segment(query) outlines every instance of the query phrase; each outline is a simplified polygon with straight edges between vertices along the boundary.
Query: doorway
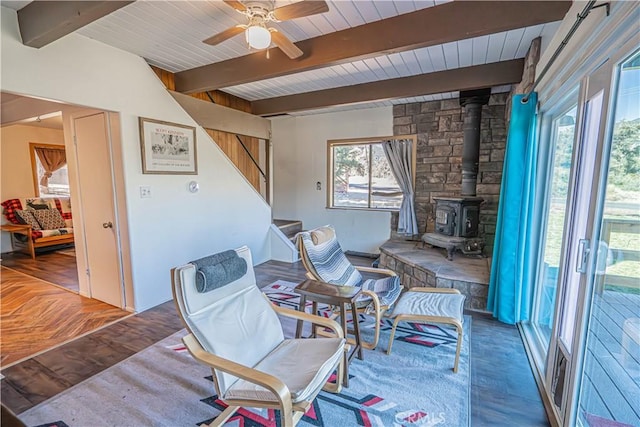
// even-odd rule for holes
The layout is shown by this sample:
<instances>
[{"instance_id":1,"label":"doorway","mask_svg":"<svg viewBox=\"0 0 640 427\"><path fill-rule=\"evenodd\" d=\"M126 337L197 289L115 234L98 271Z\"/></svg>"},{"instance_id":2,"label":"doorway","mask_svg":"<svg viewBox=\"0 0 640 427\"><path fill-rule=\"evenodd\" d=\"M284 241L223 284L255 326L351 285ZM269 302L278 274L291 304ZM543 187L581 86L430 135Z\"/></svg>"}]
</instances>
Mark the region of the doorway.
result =
<instances>
[{"instance_id":1,"label":"doorway","mask_svg":"<svg viewBox=\"0 0 640 427\"><path fill-rule=\"evenodd\" d=\"M23 264L29 264L26 271L11 272L13 279L9 281L9 273L3 279L2 290L16 294L16 286L31 289L37 287L40 291L36 300L17 299L12 309L33 313L32 319L38 323L29 328L28 319L21 319L35 340L52 345L58 344L128 316L133 309L131 279L127 248L128 242L120 141L119 114L21 96L3 94L2 111L3 126L59 110L61 141L67 154L68 176L73 212L72 226L75 243L75 257L54 252L37 254L35 260L21 254L3 255L3 268L20 257ZM16 195L3 192L3 197L32 197L34 189L27 144L24 149L26 154L26 164L19 167L28 171L28 190L15 190ZM55 289L56 281L62 280L72 267L79 295ZM13 315L3 312L3 352L11 332L4 330ZM54 311L48 309L32 312L38 302L44 302L46 307L59 307ZM58 271L53 275L48 260L57 265ZM30 354L50 348L40 346ZM21 300L25 308L15 307ZM17 292L28 296L34 292ZM46 326L52 319L58 323ZM3 253L6 248L3 234ZM61 327L65 334L55 330ZM67 308L72 311L65 315Z\"/></svg>"},{"instance_id":2,"label":"doorway","mask_svg":"<svg viewBox=\"0 0 640 427\"><path fill-rule=\"evenodd\" d=\"M116 213L116 195L114 179L114 168L110 119L109 112L80 112L72 114L70 118L71 136L75 150L77 166L78 203L82 215L81 224L84 240L81 246L84 252L85 279L89 282L89 291L91 297L120 308L125 308L124 280L120 244L119 225Z\"/></svg>"},{"instance_id":3,"label":"doorway","mask_svg":"<svg viewBox=\"0 0 640 427\"><path fill-rule=\"evenodd\" d=\"M79 294L78 278L74 252L73 213L71 207L68 168L61 110L50 113L30 117L2 126L2 176L1 201L12 201L12 207L29 210L33 214L38 210L51 213L60 213L57 217L48 215L44 216L44 226L38 223L39 233L35 226L29 236L38 238L35 250L37 257L25 256L22 252L10 254L11 250L31 253L32 248L23 225L20 233L10 235L4 232L2 238L3 265L61 286ZM24 104L31 101L23 97L10 97L8 102L2 96L3 114L17 108L16 103ZM37 221L36 217L31 216L31 222ZM8 222L7 216L2 216L4 222Z\"/></svg>"}]
</instances>

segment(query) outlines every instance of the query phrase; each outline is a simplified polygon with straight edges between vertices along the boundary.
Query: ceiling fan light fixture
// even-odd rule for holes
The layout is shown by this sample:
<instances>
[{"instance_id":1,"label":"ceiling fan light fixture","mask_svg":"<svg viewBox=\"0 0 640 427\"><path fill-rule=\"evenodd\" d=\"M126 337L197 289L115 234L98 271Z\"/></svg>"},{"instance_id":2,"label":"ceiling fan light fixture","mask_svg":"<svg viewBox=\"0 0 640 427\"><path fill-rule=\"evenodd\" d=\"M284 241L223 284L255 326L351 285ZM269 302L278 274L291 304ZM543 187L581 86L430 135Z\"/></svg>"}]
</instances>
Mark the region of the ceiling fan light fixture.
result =
<instances>
[{"instance_id":1,"label":"ceiling fan light fixture","mask_svg":"<svg viewBox=\"0 0 640 427\"><path fill-rule=\"evenodd\" d=\"M266 27L258 25L252 25L247 28L245 32L246 40L250 47L257 49L264 49L268 48L271 44L271 33Z\"/></svg>"}]
</instances>

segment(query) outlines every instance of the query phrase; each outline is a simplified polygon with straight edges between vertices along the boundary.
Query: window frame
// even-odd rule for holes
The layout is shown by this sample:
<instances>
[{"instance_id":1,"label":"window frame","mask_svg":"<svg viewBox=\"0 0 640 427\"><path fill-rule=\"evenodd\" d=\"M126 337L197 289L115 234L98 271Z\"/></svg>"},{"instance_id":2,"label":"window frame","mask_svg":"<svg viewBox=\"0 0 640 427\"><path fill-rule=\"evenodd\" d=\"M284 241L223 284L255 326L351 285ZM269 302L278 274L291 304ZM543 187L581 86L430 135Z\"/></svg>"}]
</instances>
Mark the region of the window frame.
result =
<instances>
[{"instance_id":1,"label":"window frame","mask_svg":"<svg viewBox=\"0 0 640 427\"><path fill-rule=\"evenodd\" d=\"M413 141L412 148L412 180L415 192L416 174L417 142L417 134L410 134L410 135L352 138L327 140L326 175L326 209L389 212L398 212L399 208L385 208L363 207L341 206L333 206L334 183L333 176L334 163L333 154L333 147L337 146L358 145L368 145L379 144L386 140L399 139L410 139ZM368 168L369 176L369 196L371 196L371 173L372 159L370 155Z\"/></svg>"},{"instance_id":2,"label":"window frame","mask_svg":"<svg viewBox=\"0 0 640 427\"><path fill-rule=\"evenodd\" d=\"M29 148L34 189L35 193L35 197L44 198L58 197L62 195L58 194L47 194L43 195L40 193L40 189L38 173L36 154L36 148L51 148L60 149L66 152L66 146L61 144L55 144L37 143L29 142ZM69 197L71 190L69 185ZM67 159L67 167L69 163Z\"/></svg>"}]
</instances>

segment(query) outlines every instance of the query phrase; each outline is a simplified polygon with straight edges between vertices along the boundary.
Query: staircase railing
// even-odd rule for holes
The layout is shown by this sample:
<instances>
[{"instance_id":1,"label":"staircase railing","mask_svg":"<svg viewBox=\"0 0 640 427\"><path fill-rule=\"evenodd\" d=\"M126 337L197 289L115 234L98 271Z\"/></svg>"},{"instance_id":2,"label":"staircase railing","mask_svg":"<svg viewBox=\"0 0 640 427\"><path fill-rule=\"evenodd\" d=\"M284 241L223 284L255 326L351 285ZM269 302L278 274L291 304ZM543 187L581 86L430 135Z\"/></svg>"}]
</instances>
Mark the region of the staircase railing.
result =
<instances>
[{"instance_id":1,"label":"staircase railing","mask_svg":"<svg viewBox=\"0 0 640 427\"><path fill-rule=\"evenodd\" d=\"M267 181L267 177L265 173L259 165L255 159L242 140L238 134L235 134L235 136L240 143L242 147L252 162L258 170L266 182Z\"/></svg>"}]
</instances>

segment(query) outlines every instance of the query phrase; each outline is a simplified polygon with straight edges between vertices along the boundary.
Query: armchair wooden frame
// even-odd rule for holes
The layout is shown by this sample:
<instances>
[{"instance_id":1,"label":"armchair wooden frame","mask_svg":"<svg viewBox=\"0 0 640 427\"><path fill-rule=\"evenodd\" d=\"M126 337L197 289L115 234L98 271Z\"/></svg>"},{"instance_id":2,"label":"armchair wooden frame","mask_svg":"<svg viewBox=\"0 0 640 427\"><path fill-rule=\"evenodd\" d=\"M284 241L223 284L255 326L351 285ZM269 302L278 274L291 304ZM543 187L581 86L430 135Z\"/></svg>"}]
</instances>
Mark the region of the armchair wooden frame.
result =
<instances>
[{"instance_id":1,"label":"armchair wooden frame","mask_svg":"<svg viewBox=\"0 0 640 427\"><path fill-rule=\"evenodd\" d=\"M362 347L369 350L375 349L378 345L380 332L380 324L383 314L389 309L388 305L381 306L379 298L374 292L366 290L362 290L362 294L369 296L372 300L372 303L374 307L375 327L373 340L369 341L361 340ZM299 241L298 250L301 255L303 265L307 271L306 277L313 280L322 281L322 278L312 273L315 269L311 266L309 261L305 254L305 250L301 241ZM388 276L397 276L396 273L390 270L381 268L374 268L362 266L353 266L361 272L378 274ZM364 313L369 314L366 306L357 308L358 313ZM340 313L334 310L331 319L336 319ZM355 343L354 338L346 338L351 345Z\"/></svg>"},{"instance_id":2,"label":"armchair wooden frame","mask_svg":"<svg viewBox=\"0 0 640 427\"><path fill-rule=\"evenodd\" d=\"M190 334L183 338L183 342L189 352L195 359L211 368L213 372L213 378L216 382L215 370L221 371L263 387L273 393L276 399L272 401L243 399L223 399L228 406L209 426L213 427L222 426L235 411L243 406L250 407L272 408L281 410L282 427L291 427L295 426L310 406L320 390L313 394L306 400L299 402L293 403L289 389L280 379L260 371L214 355L204 349L187 326ZM336 337L343 339L344 335L341 326L334 320L277 306L269 301L276 313L283 316L319 324L332 330ZM345 357L341 357L338 364L336 384L328 383L321 389L333 393L341 392L344 372L344 363ZM349 347L345 345L344 352L348 351Z\"/></svg>"}]
</instances>

